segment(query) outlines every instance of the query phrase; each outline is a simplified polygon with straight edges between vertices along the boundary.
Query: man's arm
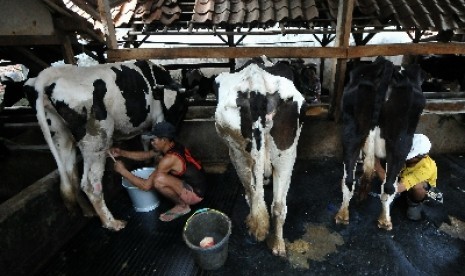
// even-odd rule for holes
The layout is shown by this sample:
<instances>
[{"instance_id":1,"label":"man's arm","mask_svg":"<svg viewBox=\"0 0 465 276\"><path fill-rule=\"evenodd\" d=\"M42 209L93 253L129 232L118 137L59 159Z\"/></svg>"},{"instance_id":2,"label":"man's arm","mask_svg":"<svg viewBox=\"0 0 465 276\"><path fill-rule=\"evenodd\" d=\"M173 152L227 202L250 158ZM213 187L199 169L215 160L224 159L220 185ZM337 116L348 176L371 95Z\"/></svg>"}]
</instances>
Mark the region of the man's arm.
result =
<instances>
[{"instance_id":1,"label":"man's arm","mask_svg":"<svg viewBox=\"0 0 465 276\"><path fill-rule=\"evenodd\" d=\"M125 178L132 184L142 190L147 191L151 189L152 187L152 180L150 176L148 179L144 179L136 176L129 171L127 170L122 161L116 161L114 165L114 167L115 171L122 175Z\"/></svg>"},{"instance_id":2,"label":"man's arm","mask_svg":"<svg viewBox=\"0 0 465 276\"><path fill-rule=\"evenodd\" d=\"M138 161L142 161L150 159L156 156L157 155L155 151L151 150L147 151L130 151L124 150L117 148L112 148L111 147L110 152L114 157L119 157L119 156L127 158Z\"/></svg>"}]
</instances>

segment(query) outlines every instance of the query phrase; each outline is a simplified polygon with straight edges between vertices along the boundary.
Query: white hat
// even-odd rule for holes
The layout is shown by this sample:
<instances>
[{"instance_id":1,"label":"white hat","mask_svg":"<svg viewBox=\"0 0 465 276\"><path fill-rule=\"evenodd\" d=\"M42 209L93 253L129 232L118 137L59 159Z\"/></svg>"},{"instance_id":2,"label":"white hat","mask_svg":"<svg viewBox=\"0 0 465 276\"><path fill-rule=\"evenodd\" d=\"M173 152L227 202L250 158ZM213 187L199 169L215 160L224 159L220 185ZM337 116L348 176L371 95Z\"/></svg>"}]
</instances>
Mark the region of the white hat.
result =
<instances>
[{"instance_id":1,"label":"white hat","mask_svg":"<svg viewBox=\"0 0 465 276\"><path fill-rule=\"evenodd\" d=\"M431 147L431 143L429 139L426 135L420 134L414 134L412 145L411 149L406 158L406 160L412 159L413 158L419 155L423 155L428 153L430 151Z\"/></svg>"}]
</instances>

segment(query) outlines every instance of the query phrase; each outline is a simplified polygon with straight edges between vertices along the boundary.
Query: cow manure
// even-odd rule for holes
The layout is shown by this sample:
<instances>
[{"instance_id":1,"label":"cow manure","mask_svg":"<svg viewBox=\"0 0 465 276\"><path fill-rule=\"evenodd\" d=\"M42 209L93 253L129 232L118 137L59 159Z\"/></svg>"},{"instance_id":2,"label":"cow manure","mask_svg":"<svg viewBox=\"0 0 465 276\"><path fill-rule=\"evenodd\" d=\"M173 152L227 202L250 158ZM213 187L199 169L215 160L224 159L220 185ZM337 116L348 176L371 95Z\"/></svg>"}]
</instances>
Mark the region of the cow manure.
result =
<instances>
[{"instance_id":1,"label":"cow manure","mask_svg":"<svg viewBox=\"0 0 465 276\"><path fill-rule=\"evenodd\" d=\"M455 238L458 238L462 240L465 240L465 222L462 221L452 216L449 216L451 223L450 225L446 223L442 223L438 230L440 230L445 233Z\"/></svg>"},{"instance_id":2,"label":"cow manure","mask_svg":"<svg viewBox=\"0 0 465 276\"><path fill-rule=\"evenodd\" d=\"M331 233L324 225L310 224L305 224L306 231L302 237L303 238L290 242L286 241L287 255L288 260L294 268L305 269L309 269L309 262L310 260L322 262L328 255L337 251L336 247L344 244L342 236L337 233Z\"/></svg>"}]
</instances>

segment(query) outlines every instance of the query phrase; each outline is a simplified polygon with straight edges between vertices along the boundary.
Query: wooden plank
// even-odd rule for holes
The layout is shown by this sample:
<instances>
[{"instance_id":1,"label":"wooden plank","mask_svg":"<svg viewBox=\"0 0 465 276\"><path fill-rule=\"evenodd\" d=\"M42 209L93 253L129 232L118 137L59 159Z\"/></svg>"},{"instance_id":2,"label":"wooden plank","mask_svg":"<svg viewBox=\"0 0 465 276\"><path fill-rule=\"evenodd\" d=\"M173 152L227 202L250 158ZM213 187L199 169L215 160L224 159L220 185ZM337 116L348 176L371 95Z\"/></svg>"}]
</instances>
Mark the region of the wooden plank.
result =
<instances>
[{"instance_id":1,"label":"wooden plank","mask_svg":"<svg viewBox=\"0 0 465 276\"><path fill-rule=\"evenodd\" d=\"M47 144L41 145L27 145L13 144L11 145L6 145L9 150L16 151L23 150L30 151L34 151L41 150L39 151L46 150L50 150L48 145Z\"/></svg>"},{"instance_id":2,"label":"wooden plank","mask_svg":"<svg viewBox=\"0 0 465 276\"><path fill-rule=\"evenodd\" d=\"M301 58L319 57L332 58L346 57L346 52L343 48L329 47L328 48L322 47L233 47L178 47L176 48L148 48L126 49L108 49L107 54L109 61L122 61L134 59L167 59L190 58L250 58L265 55L272 58L284 58L288 57Z\"/></svg>"},{"instance_id":3,"label":"wooden plank","mask_svg":"<svg viewBox=\"0 0 465 276\"><path fill-rule=\"evenodd\" d=\"M449 99L453 98L460 99L460 98L464 99L465 97L465 92L423 92L423 93L427 99Z\"/></svg>"},{"instance_id":4,"label":"wooden plank","mask_svg":"<svg viewBox=\"0 0 465 276\"><path fill-rule=\"evenodd\" d=\"M438 100L427 100L426 105L423 111L424 114L452 114L465 113L465 99L459 99L461 100L455 99L451 99L443 100L445 99L442 99Z\"/></svg>"},{"instance_id":5,"label":"wooden plank","mask_svg":"<svg viewBox=\"0 0 465 276\"><path fill-rule=\"evenodd\" d=\"M348 47L347 58L371 57L378 56L385 56L408 55L417 55L440 54L465 54L465 43L404 43L376 45L356 46Z\"/></svg>"},{"instance_id":6,"label":"wooden plank","mask_svg":"<svg viewBox=\"0 0 465 276\"><path fill-rule=\"evenodd\" d=\"M108 58L112 61L121 61L133 59L165 59L188 58L203 58L207 57L216 58L241 58L256 57L261 55L265 55L269 57L290 58L346 58L344 59L381 56L411 55L432 54L465 54L465 43L454 43L449 43L390 44L378 45L352 46L346 49L342 47L237 47L233 48L221 47L186 47L164 48L108 49Z\"/></svg>"},{"instance_id":7,"label":"wooden plank","mask_svg":"<svg viewBox=\"0 0 465 276\"><path fill-rule=\"evenodd\" d=\"M0 36L0 45L3 46L15 46L38 45L60 45L61 43L61 38L57 35L37 35L33 36L23 35L9 35L7 36Z\"/></svg>"}]
</instances>

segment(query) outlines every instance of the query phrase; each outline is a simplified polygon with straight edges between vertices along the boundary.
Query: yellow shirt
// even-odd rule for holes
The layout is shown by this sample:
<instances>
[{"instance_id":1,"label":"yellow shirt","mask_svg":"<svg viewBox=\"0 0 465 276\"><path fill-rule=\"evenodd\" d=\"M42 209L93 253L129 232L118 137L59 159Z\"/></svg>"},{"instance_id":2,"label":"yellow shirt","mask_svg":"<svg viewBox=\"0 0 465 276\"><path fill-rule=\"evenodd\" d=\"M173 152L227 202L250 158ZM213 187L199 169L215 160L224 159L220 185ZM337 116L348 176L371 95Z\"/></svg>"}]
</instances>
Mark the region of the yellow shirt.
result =
<instances>
[{"instance_id":1,"label":"yellow shirt","mask_svg":"<svg viewBox=\"0 0 465 276\"><path fill-rule=\"evenodd\" d=\"M422 182L426 182L432 186L436 188L437 172L437 167L435 161L427 155L416 164L412 167L408 167L404 166L405 167L401 170L400 177L400 181L406 188L408 190L417 184Z\"/></svg>"}]
</instances>

